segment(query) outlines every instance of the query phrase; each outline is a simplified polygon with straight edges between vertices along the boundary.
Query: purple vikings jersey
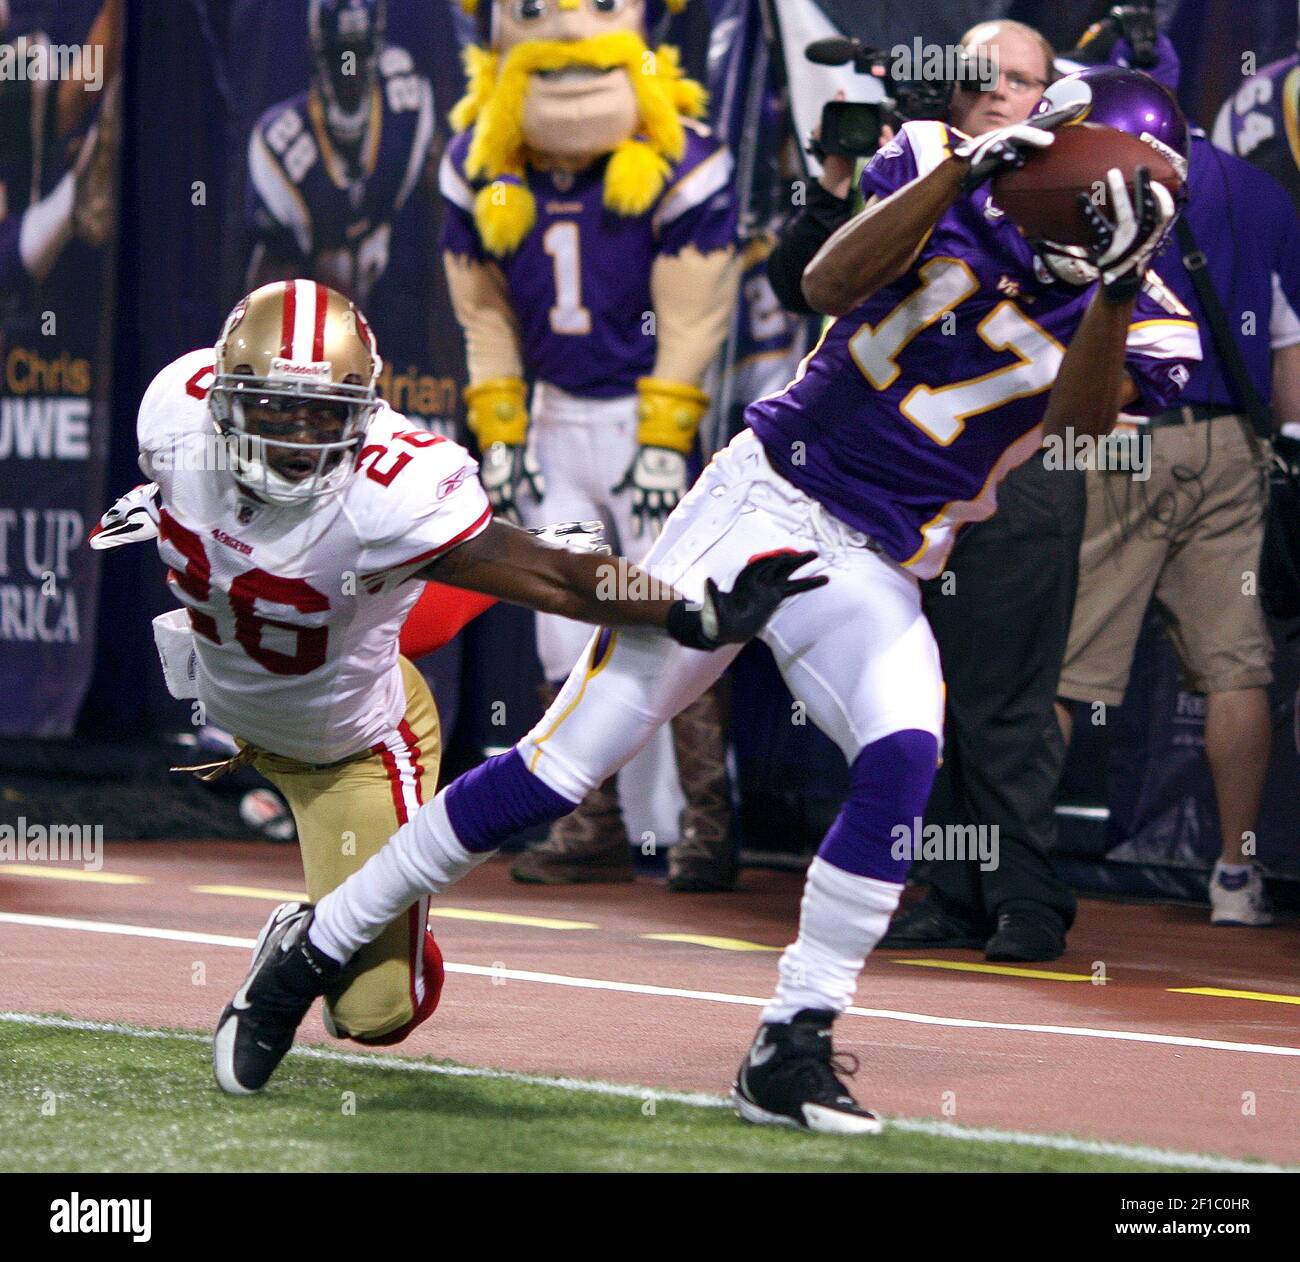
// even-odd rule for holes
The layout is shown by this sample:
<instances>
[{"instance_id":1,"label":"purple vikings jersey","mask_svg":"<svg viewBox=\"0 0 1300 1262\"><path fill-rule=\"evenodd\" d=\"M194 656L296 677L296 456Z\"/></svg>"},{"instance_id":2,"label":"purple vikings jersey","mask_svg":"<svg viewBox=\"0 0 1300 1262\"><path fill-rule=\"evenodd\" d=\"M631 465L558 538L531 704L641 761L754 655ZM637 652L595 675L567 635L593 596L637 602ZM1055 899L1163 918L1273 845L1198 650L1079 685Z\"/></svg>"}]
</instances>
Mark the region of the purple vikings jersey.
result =
<instances>
[{"instance_id":1,"label":"purple vikings jersey","mask_svg":"<svg viewBox=\"0 0 1300 1262\"><path fill-rule=\"evenodd\" d=\"M786 390L752 404L746 415L776 469L838 518L870 536L887 555L923 579L939 574L960 527L995 512L997 485L1008 472L1038 451L1049 391L1093 293L1054 281L1016 228L991 203L987 186L962 198L942 217L907 272L831 324ZM1129 327L1126 369L1141 395L1125 411L1152 415L1170 406L1200 354L1197 326L1177 298L1150 271ZM930 171L948 156L955 132L942 122L909 122L863 171L862 193L881 198Z\"/></svg>"},{"instance_id":2,"label":"purple vikings jersey","mask_svg":"<svg viewBox=\"0 0 1300 1262\"><path fill-rule=\"evenodd\" d=\"M642 216L622 216L603 206L605 157L574 174L527 169L527 182L538 206L536 224L513 254L499 261L521 329L524 363L529 376L581 397L610 398L634 393L636 379L653 371L655 338L647 335L646 316L653 311L650 283L651 265L658 254L675 254L690 245L705 253L734 244L737 219L731 155L701 126L685 120L687 148L652 208ZM473 129L455 137L441 161L440 186L447 203L442 242L443 251L477 260L491 259L481 243L473 218L473 200L479 186L466 177L464 167Z\"/></svg>"},{"instance_id":3,"label":"purple vikings jersey","mask_svg":"<svg viewBox=\"0 0 1300 1262\"><path fill-rule=\"evenodd\" d=\"M362 171L354 178L327 129L323 105L315 92L304 92L265 111L251 132L248 152L249 180L246 211L263 245L274 259L297 263L314 278L362 303L387 266L393 221L424 171L434 133L432 93L428 79L415 73L411 57L404 49L389 46L381 54L370 123L362 157Z\"/></svg>"},{"instance_id":4,"label":"purple vikings jersey","mask_svg":"<svg viewBox=\"0 0 1300 1262\"><path fill-rule=\"evenodd\" d=\"M1215 145L1250 161L1273 176L1289 191L1296 207L1300 209L1300 53L1265 67L1245 82L1221 108L1215 122L1212 138Z\"/></svg>"}]
</instances>

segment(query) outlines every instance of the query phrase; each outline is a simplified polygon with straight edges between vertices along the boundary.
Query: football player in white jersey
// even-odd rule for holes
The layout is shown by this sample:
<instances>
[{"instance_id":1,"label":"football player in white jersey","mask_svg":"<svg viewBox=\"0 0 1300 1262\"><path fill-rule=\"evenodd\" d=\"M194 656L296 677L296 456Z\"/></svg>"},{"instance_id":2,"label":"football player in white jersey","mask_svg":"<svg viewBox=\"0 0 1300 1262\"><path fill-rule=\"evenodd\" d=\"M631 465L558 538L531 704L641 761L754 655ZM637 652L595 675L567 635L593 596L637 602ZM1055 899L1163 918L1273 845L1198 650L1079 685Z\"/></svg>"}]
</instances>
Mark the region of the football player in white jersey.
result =
<instances>
[{"instance_id":1,"label":"football player in white jersey","mask_svg":"<svg viewBox=\"0 0 1300 1262\"><path fill-rule=\"evenodd\" d=\"M703 650L750 639L784 597L826 580L788 578L812 553L758 560L740 573L732 589L691 605L620 560L551 546L493 517L473 460L463 447L405 422L376 393L381 363L366 319L344 296L312 280L266 284L241 301L229 315L215 349L187 353L158 374L141 403L138 431L141 468L158 486L158 547L193 631L195 694L208 720L234 733L243 747L237 761L250 762L279 788L295 812L309 896L319 899L371 856L435 788L440 751L436 711L425 683L398 651L398 634L426 579L592 623L665 630L682 643ZM325 1021L337 1035L375 1044L397 1042L435 1009L442 980L441 959L426 926L427 899L401 913L328 990ZM217 1040L228 1048L258 1032L238 1019L239 999ZM231 1070L221 1084L234 1092L262 1085L240 1082Z\"/></svg>"}]
</instances>

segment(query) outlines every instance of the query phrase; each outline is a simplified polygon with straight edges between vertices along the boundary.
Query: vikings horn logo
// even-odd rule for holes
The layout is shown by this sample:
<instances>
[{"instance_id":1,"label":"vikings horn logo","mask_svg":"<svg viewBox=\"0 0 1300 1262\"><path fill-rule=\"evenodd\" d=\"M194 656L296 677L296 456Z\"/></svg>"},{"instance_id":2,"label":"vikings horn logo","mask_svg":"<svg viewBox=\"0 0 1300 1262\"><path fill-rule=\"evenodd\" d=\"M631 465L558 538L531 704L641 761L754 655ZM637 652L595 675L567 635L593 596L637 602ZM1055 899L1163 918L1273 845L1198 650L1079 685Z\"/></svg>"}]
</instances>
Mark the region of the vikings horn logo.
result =
<instances>
[{"instance_id":1,"label":"vikings horn logo","mask_svg":"<svg viewBox=\"0 0 1300 1262\"><path fill-rule=\"evenodd\" d=\"M475 129L465 164L469 177L486 182L475 197L475 220L485 247L500 257L514 251L534 225L536 205L523 177L529 161L577 169L609 153L604 182L603 204L619 215L636 216L648 210L663 190L673 162L680 159L686 146L682 117L702 118L707 106L706 89L683 74L677 49L665 45L652 50L646 42L646 0L495 0L489 46L466 49L467 93L450 113L455 130ZM672 11L680 11L688 0L665 0ZM468 11L475 12L481 0L461 0Z\"/></svg>"}]
</instances>

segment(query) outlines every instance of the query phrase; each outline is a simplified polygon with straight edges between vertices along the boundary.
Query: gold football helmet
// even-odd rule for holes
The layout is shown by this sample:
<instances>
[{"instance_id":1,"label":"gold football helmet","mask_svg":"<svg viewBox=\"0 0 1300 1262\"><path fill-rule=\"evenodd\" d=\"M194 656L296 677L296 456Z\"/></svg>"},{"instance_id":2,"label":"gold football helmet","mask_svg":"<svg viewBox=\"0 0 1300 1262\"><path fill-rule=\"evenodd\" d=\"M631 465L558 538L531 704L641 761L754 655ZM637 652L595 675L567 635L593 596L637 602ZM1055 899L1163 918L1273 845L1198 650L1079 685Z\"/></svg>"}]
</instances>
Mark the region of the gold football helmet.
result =
<instances>
[{"instance_id":1,"label":"gold football helmet","mask_svg":"<svg viewBox=\"0 0 1300 1262\"><path fill-rule=\"evenodd\" d=\"M243 298L227 318L215 349L215 379L208 400L218 431L229 440L231 467L237 482L259 498L276 503L304 503L341 490L355 471L355 459L370 420L381 405L376 383L382 366L370 327L358 309L341 294L317 282L299 279L269 283Z\"/></svg>"}]
</instances>

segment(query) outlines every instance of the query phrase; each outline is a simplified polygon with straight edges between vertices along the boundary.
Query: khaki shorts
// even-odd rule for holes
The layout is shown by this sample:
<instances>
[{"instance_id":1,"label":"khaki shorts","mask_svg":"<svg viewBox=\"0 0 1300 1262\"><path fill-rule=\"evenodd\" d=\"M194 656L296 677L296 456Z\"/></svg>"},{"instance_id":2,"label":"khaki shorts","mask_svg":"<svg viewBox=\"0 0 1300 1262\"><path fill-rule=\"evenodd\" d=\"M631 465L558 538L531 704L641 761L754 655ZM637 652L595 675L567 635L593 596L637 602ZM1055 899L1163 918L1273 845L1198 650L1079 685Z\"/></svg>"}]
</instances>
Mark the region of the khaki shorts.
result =
<instances>
[{"instance_id":1,"label":"khaki shorts","mask_svg":"<svg viewBox=\"0 0 1300 1262\"><path fill-rule=\"evenodd\" d=\"M1150 601L1155 600L1181 662L1187 689L1205 694L1270 684L1272 645L1256 591L1263 534L1264 482L1240 420L1226 415L1212 420L1157 428L1149 433L1150 479L1139 481L1129 472L1089 470L1087 516L1080 556L1079 586L1058 694L1073 700L1121 704L1129 677L1134 650Z\"/></svg>"},{"instance_id":2,"label":"khaki shorts","mask_svg":"<svg viewBox=\"0 0 1300 1262\"><path fill-rule=\"evenodd\" d=\"M436 789L441 750L438 720L433 698L418 671L405 659L400 660L407 705L402 722L370 751L327 767L316 767L262 752L253 763L285 796L296 820L308 896L316 902L366 862ZM428 898L420 900L359 952L340 986L326 998L338 1034L366 1042L396 1042L433 1011L441 984L441 959L431 957L426 938Z\"/></svg>"}]
</instances>

